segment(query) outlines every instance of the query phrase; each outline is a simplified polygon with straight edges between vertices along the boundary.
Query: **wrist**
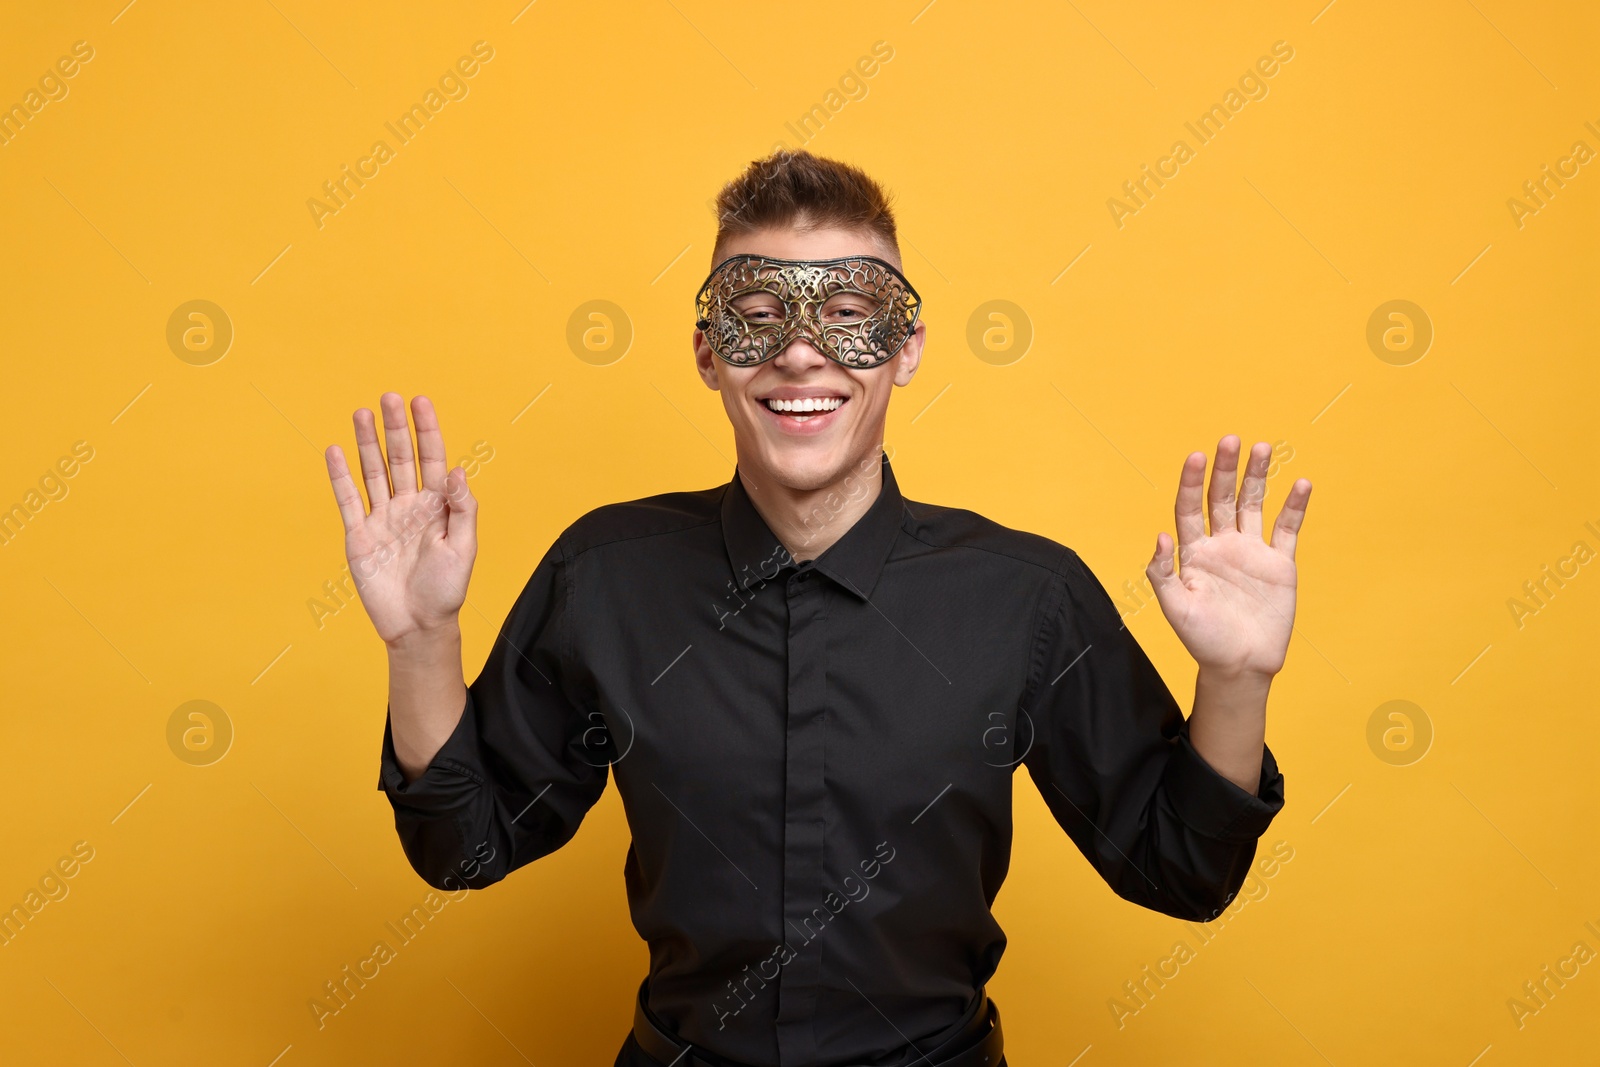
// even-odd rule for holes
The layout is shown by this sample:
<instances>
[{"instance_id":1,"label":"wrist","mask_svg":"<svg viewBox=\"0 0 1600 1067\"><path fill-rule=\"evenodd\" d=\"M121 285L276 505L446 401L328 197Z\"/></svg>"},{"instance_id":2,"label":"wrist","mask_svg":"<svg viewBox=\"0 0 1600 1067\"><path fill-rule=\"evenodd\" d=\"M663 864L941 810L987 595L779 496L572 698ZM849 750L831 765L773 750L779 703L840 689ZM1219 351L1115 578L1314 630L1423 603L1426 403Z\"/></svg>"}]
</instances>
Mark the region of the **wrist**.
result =
<instances>
[{"instance_id":1,"label":"wrist","mask_svg":"<svg viewBox=\"0 0 1600 1067\"><path fill-rule=\"evenodd\" d=\"M1197 678L1212 684L1245 687L1259 687L1264 688L1270 685L1277 672L1237 666L1198 664Z\"/></svg>"},{"instance_id":2,"label":"wrist","mask_svg":"<svg viewBox=\"0 0 1600 1067\"><path fill-rule=\"evenodd\" d=\"M1273 674L1269 672L1201 666L1197 674L1195 684L1196 706L1206 705L1218 709L1225 709L1230 716L1241 714L1263 715L1270 691Z\"/></svg>"},{"instance_id":3,"label":"wrist","mask_svg":"<svg viewBox=\"0 0 1600 1067\"><path fill-rule=\"evenodd\" d=\"M435 624L419 627L395 638L384 640L391 657L425 657L433 653L460 647L461 637L458 617L453 615L447 619Z\"/></svg>"}]
</instances>

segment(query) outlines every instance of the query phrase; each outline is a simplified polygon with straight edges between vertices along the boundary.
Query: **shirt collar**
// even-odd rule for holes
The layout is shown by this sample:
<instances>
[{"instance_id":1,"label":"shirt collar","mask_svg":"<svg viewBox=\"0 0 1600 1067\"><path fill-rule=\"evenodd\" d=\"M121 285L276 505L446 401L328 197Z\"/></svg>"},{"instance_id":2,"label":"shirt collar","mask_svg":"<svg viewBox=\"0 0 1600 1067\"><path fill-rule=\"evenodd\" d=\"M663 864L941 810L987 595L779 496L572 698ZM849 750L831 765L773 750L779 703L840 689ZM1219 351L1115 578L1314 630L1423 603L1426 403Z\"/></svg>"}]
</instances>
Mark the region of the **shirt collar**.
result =
<instances>
[{"instance_id":1,"label":"shirt collar","mask_svg":"<svg viewBox=\"0 0 1600 1067\"><path fill-rule=\"evenodd\" d=\"M881 490L871 506L835 543L805 566L813 567L862 600L869 598L903 522L904 504L887 455L880 452ZM754 506L738 474L737 464L732 480L725 487L721 503L721 520L726 550L736 581L741 588L749 589L762 580L772 580L786 566L795 566L794 561ZM818 530L825 519L826 505L821 505L824 514L816 516Z\"/></svg>"}]
</instances>

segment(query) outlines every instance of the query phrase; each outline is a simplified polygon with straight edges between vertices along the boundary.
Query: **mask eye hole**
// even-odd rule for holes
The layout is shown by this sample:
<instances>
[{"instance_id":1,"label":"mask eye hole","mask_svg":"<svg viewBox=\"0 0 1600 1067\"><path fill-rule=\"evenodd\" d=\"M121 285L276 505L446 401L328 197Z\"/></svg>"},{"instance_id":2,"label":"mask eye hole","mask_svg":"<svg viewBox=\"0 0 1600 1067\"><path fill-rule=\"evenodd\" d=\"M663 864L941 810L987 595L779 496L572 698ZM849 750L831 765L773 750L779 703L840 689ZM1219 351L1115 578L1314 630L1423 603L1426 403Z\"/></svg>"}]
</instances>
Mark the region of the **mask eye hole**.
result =
<instances>
[{"instance_id":1,"label":"mask eye hole","mask_svg":"<svg viewBox=\"0 0 1600 1067\"><path fill-rule=\"evenodd\" d=\"M781 323L785 317L785 309L783 303L773 294L762 292L750 292L736 296L730 303L732 307L743 319L754 324Z\"/></svg>"},{"instance_id":2,"label":"mask eye hole","mask_svg":"<svg viewBox=\"0 0 1600 1067\"><path fill-rule=\"evenodd\" d=\"M866 294L854 291L843 291L833 295L821 306L820 317L824 323L830 325L851 325L869 320L881 309L880 303Z\"/></svg>"}]
</instances>

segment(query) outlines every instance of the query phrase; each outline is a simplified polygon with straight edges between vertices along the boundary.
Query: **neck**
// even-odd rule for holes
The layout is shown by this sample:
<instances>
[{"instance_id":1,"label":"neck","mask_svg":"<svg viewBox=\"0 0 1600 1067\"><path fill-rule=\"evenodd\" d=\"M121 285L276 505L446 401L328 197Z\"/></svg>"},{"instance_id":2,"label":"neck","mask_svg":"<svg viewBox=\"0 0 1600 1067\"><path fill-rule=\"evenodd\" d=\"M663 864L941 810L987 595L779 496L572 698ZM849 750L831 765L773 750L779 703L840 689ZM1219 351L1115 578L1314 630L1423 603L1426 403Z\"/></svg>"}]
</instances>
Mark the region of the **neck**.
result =
<instances>
[{"instance_id":1,"label":"neck","mask_svg":"<svg viewBox=\"0 0 1600 1067\"><path fill-rule=\"evenodd\" d=\"M803 562L818 557L845 534L872 507L882 488L881 446L867 456L846 468L832 484L805 491L786 486L766 472L740 463L738 475L755 509L794 559Z\"/></svg>"}]
</instances>

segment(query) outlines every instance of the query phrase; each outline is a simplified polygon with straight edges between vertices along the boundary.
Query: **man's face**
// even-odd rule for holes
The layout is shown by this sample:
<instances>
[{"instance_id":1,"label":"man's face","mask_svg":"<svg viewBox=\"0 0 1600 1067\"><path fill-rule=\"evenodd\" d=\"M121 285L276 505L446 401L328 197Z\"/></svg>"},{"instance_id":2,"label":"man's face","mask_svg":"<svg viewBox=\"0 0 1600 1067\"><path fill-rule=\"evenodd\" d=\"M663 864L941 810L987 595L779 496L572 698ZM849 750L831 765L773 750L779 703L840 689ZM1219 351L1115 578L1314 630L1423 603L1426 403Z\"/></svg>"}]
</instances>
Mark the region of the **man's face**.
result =
<instances>
[{"instance_id":1,"label":"man's face","mask_svg":"<svg viewBox=\"0 0 1600 1067\"><path fill-rule=\"evenodd\" d=\"M797 338L770 360L751 366L733 366L720 359L712 351L701 329L693 332L697 368L708 387L719 391L734 431L740 466L761 481L772 479L794 490L813 490L834 484L881 448L891 387L909 384L918 366L926 329L920 320L896 357L871 369L848 369L830 360L803 338ZM868 254L900 266L898 257L870 234L828 228L803 233L785 228L765 230L729 239L717 255L718 263L733 255L750 254L793 260L819 260ZM835 305L824 308L824 318L871 313L860 297L842 294ZM745 315L777 314L780 304L754 293L736 304ZM787 413L774 410L773 402L810 399L812 411Z\"/></svg>"}]
</instances>

